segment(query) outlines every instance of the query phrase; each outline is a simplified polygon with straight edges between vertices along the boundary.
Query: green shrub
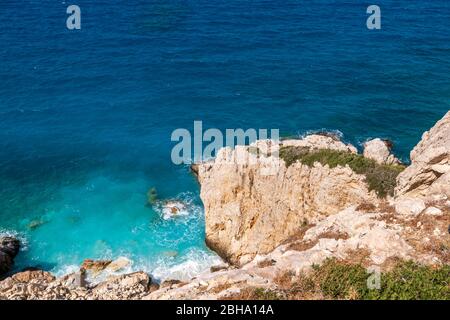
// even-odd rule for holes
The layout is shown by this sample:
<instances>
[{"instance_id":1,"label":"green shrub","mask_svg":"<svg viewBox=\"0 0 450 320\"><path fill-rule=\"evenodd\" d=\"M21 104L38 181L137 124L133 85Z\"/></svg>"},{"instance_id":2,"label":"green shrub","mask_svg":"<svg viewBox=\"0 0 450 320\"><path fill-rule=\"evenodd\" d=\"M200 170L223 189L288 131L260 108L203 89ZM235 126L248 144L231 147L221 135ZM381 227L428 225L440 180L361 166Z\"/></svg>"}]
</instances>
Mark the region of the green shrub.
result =
<instances>
[{"instance_id":1,"label":"green shrub","mask_svg":"<svg viewBox=\"0 0 450 320\"><path fill-rule=\"evenodd\" d=\"M370 191L374 190L380 198L389 195L393 195L396 184L396 179L399 173L404 170L404 166L400 165L379 165L376 161L366 158L361 155L348 152L326 149L312 150L306 147L301 147L290 146L280 148L280 156L285 162L288 167L297 161L309 166L313 166L316 161L331 168L348 165L355 173L364 175Z\"/></svg>"},{"instance_id":2,"label":"green shrub","mask_svg":"<svg viewBox=\"0 0 450 320\"><path fill-rule=\"evenodd\" d=\"M325 297L329 298L340 299L389 300L420 300L424 299L435 300L450 300L450 266L446 265L439 268L434 268L430 266L421 265L411 261L405 261L401 262L390 271L381 274L381 289L368 289L367 284L367 280L370 275L365 268L358 264L349 264L338 261L334 259L328 259L319 267L313 269L313 277Z\"/></svg>"},{"instance_id":3,"label":"green shrub","mask_svg":"<svg viewBox=\"0 0 450 320\"><path fill-rule=\"evenodd\" d=\"M399 264L390 272L382 274L381 279L381 290L370 290L365 298L369 299L396 300L450 300L450 266L446 265L439 268L434 268L422 265L410 261Z\"/></svg>"},{"instance_id":4,"label":"green shrub","mask_svg":"<svg viewBox=\"0 0 450 320\"><path fill-rule=\"evenodd\" d=\"M279 157L285 161L287 167L291 166L294 163L299 160L303 158L308 154L310 153L310 149L307 147L281 147L279 151Z\"/></svg>"},{"instance_id":5,"label":"green shrub","mask_svg":"<svg viewBox=\"0 0 450 320\"><path fill-rule=\"evenodd\" d=\"M326 297L337 299L360 299L366 295L368 290L367 287L367 281L368 275L365 269L360 265L355 265L340 263L333 259L329 259L320 267L316 271L315 277L319 280L319 285L322 292Z\"/></svg>"},{"instance_id":6,"label":"green shrub","mask_svg":"<svg viewBox=\"0 0 450 320\"><path fill-rule=\"evenodd\" d=\"M255 288L253 294L254 294L253 298L256 300L280 300L281 298L277 292L267 289L259 288Z\"/></svg>"}]
</instances>

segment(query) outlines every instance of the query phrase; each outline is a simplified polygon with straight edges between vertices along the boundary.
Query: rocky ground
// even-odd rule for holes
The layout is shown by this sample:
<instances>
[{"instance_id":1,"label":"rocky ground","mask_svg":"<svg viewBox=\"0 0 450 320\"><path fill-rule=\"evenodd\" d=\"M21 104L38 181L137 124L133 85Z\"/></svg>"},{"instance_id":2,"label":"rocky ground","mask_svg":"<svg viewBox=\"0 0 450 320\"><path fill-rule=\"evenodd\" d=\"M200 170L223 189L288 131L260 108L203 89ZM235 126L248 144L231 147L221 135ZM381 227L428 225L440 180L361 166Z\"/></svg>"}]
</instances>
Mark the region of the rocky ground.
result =
<instances>
[{"instance_id":1,"label":"rocky ground","mask_svg":"<svg viewBox=\"0 0 450 320\"><path fill-rule=\"evenodd\" d=\"M257 288L266 292L286 292L281 280L287 276L298 279L316 270L318 265L327 264L330 259L388 270L393 267L393 261L411 260L444 273L444 278L450 279L448 268L450 261L450 112L422 137L422 139L411 153L411 163L406 169L390 151L391 145L388 141L377 139L366 142L363 154L359 156L355 147L345 144L334 136L318 134L295 140L284 140L280 146L267 141L259 141L251 146L221 150L215 160L197 165L193 168L201 185L201 197L205 207L206 229L206 242L227 262L187 282L167 281L159 285L152 282L150 276L142 272L110 276L128 264L124 257L114 261L85 261L78 272L59 278L40 270L31 270L15 274L0 282L0 299L219 299L255 297L243 294ZM3 274L10 267L19 245L11 239L3 239L0 248L0 269ZM320 293L304 298L324 298ZM449 284L447 288L443 291L450 300Z\"/></svg>"}]
</instances>

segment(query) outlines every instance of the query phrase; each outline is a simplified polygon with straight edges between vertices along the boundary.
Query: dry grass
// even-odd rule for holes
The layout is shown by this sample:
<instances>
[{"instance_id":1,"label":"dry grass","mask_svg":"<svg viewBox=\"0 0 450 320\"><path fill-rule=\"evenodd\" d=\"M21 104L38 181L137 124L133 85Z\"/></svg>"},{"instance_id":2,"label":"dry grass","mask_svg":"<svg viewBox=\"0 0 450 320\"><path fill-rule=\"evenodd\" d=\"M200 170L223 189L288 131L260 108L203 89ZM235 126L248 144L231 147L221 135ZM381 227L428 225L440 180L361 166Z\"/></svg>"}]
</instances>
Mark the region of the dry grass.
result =
<instances>
[{"instance_id":1,"label":"dry grass","mask_svg":"<svg viewBox=\"0 0 450 320\"><path fill-rule=\"evenodd\" d=\"M252 287L246 287L248 288L241 289L240 292L223 298L223 300L278 300L285 299L281 292L274 290Z\"/></svg>"},{"instance_id":2,"label":"dry grass","mask_svg":"<svg viewBox=\"0 0 450 320\"><path fill-rule=\"evenodd\" d=\"M170 287L171 288L175 287L178 288L183 286L189 283L185 282L179 280L171 279L163 281L160 285L160 288Z\"/></svg>"},{"instance_id":3,"label":"dry grass","mask_svg":"<svg viewBox=\"0 0 450 320\"><path fill-rule=\"evenodd\" d=\"M365 267L368 267L373 264L370 258L370 252L368 249L362 248L363 249L351 250L347 251L346 254L346 258L342 261L348 264L356 264L361 265Z\"/></svg>"},{"instance_id":4,"label":"dry grass","mask_svg":"<svg viewBox=\"0 0 450 320\"><path fill-rule=\"evenodd\" d=\"M403 232L403 236L408 243L414 248L417 253L427 255L432 255L440 260L444 264L450 264L450 238L448 232L448 228L450 224L450 212L444 212L443 216L429 216L422 214L404 223L406 227L409 227L408 232L406 230ZM440 234L435 234L435 230L439 230Z\"/></svg>"},{"instance_id":5,"label":"dry grass","mask_svg":"<svg viewBox=\"0 0 450 320\"><path fill-rule=\"evenodd\" d=\"M234 285L238 284L237 283L233 284L228 283L225 283L221 284L212 288L210 291L212 293L217 294L230 288Z\"/></svg>"},{"instance_id":6,"label":"dry grass","mask_svg":"<svg viewBox=\"0 0 450 320\"><path fill-rule=\"evenodd\" d=\"M305 219L302 224L298 231L291 236L285 241L281 244L288 245L288 249L297 250L289 247L297 243L301 243L307 230L308 230L316 225L312 224L309 224L307 220ZM304 251L302 250L298 250L299 251Z\"/></svg>"},{"instance_id":7,"label":"dry grass","mask_svg":"<svg viewBox=\"0 0 450 320\"><path fill-rule=\"evenodd\" d=\"M259 261L257 264L257 265L259 268L263 268L273 266L276 262L275 260L271 259L264 259L266 260Z\"/></svg>"},{"instance_id":8,"label":"dry grass","mask_svg":"<svg viewBox=\"0 0 450 320\"><path fill-rule=\"evenodd\" d=\"M365 212L375 212L377 208L373 203L365 202L363 202L356 207L356 211Z\"/></svg>"},{"instance_id":9,"label":"dry grass","mask_svg":"<svg viewBox=\"0 0 450 320\"><path fill-rule=\"evenodd\" d=\"M333 231L329 231L324 233L323 233L313 240L305 241L299 240L301 241L295 241L289 244L290 245L286 248L289 250L302 251L308 250L312 248L318 243L320 239L331 239L340 240L338 239L347 240L350 236L346 233L337 232Z\"/></svg>"},{"instance_id":10,"label":"dry grass","mask_svg":"<svg viewBox=\"0 0 450 320\"><path fill-rule=\"evenodd\" d=\"M318 242L318 240L316 239L312 241L298 241L290 243L287 248L288 250L301 251L305 251L310 249L314 247Z\"/></svg>"}]
</instances>

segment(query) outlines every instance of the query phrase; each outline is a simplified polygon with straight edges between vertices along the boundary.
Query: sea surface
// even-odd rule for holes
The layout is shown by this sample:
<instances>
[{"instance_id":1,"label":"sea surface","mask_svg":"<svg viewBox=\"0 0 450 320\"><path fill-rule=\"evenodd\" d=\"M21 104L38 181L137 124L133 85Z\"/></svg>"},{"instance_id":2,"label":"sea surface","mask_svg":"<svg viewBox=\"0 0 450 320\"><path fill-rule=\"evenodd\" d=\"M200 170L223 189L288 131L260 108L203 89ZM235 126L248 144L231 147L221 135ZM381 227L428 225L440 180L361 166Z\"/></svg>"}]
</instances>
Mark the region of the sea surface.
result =
<instances>
[{"instance_id":1,"label":"sea surface","mask_svg":"<svg viewBox=\"0 0 450 320\"><path fill-rule=\"evenodd\" d=\"M394 152L405 161L424 131L428 129L450 109L450 0L418 1L406 0L376 1L381 9L381 30L367 30L367 2L338 0L293 1L243 0L74 0L70 2L50 0L0 0L0 232L17 234L25 244L16 260L15 271L32 266L62 274L72 271L85 259L113 259L124 256L132 260L131 270L146 270L157 278L187 278L207 269L219 259L204 245L204 214L197 183L186 165L174 165L169 157L174 144L169 137L176 128L192 129L194 120L202 120L204 128L279 128L282 136L300 135L316 129L339 130L344 140L359 146L370 137L389 138L395 143ZM158 208L146 205L149 188L156 188L160 201L175 199L186 203L188 215L165 219ZM81 30L67 30L66 9L71 3L81 7Z\"/></svg>"}]
</instances>

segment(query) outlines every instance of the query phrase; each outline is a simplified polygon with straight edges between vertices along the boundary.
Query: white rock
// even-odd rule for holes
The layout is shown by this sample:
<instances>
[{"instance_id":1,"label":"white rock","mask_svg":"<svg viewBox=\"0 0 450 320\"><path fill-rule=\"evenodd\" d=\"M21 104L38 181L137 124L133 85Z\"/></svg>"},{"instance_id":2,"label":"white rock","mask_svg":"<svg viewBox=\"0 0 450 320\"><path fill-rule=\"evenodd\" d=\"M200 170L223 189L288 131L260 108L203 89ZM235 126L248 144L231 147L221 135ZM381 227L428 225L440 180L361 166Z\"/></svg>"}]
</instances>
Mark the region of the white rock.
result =
<instances>
[{"instance_id":1,"label":"white rock","mask_svg":"<svg viewBox=\"0 0 450 320\"><path fill-rule=\"evenodd\" d=\"M429 207L425 210L424 214L428 215L437 216L441 216L443 214L442 210L439 209L435 207Z\"/></svg>"},{"instance_id":2,"label":"white rock","mask_svg":"<svg viewBox=\"0 0 450 320\"><path fill-rule=\"evenodd\" d=\"M385 141L378 138L368 141L364 144L364 151L363 153L364 157L374 160L380 164L399 164L400 162L395 156L391 154L390 149L386 141Z\"/></svg>"},{"instance_id":3,"label":"white rock","mask_svg":"<svg viewBox=\"0 0 450 320\"><path fill-rule=\"evenodd\" d=\"M395 209L398 214L408 216L416 216L418 215L426 208L425 203L422 199L416 198L403 198L397 200L395 205Z\"/></svg>"}]
</instances>

